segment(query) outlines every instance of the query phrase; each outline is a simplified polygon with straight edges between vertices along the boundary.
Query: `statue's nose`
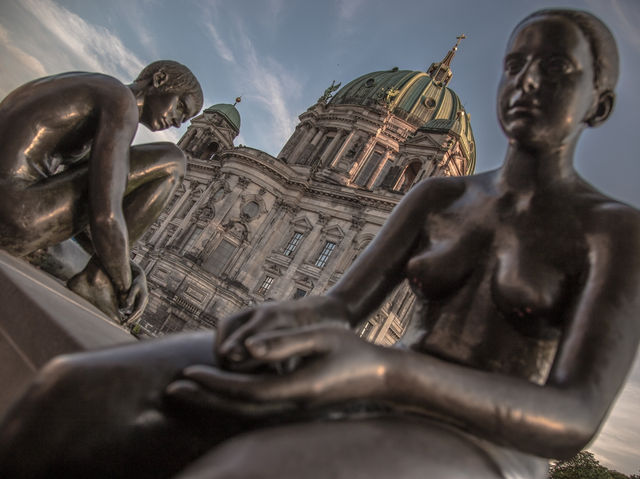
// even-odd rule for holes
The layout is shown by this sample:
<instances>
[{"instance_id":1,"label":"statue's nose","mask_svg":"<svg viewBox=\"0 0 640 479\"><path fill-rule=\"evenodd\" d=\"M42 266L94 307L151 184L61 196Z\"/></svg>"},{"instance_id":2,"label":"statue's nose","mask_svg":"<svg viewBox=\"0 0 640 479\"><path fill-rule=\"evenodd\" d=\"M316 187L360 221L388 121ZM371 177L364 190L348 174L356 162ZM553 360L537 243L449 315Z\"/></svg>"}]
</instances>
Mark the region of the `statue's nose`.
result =
<instances>
[{"instance_id":1,"label":"statue's nose","mask_svg":"<svg viewBox=\"0 0 640 479\"><path fill-rule=\"evenodd\" d=\"M539 87L540 83L540 68L539 61L535 60L527 63L521 71L518 76L517 81L517 85L521 88L523 92L528 93L535 90Z\"/></svg>"}]
</instances>

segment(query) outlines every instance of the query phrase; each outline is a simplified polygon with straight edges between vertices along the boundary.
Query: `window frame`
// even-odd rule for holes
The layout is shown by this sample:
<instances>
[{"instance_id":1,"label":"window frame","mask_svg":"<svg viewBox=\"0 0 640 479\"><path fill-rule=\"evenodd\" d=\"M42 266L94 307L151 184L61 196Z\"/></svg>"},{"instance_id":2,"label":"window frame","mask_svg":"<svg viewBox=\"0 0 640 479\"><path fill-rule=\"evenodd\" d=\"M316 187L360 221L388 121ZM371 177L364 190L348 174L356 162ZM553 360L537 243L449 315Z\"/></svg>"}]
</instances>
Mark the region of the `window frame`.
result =
<instances>
[{"instance_id":1,"label":"window frame","mask_svg":"<svg viewBox=\"0 0 640 479\"><path fill-rule=\"evenodd\" d=\"M314 263L314 266L319 267L317 268L323 269L328 263L328 262L336 248L337 244L338 243L330 240L326 240L321 250Z\"/></svg>"}]
</instances>

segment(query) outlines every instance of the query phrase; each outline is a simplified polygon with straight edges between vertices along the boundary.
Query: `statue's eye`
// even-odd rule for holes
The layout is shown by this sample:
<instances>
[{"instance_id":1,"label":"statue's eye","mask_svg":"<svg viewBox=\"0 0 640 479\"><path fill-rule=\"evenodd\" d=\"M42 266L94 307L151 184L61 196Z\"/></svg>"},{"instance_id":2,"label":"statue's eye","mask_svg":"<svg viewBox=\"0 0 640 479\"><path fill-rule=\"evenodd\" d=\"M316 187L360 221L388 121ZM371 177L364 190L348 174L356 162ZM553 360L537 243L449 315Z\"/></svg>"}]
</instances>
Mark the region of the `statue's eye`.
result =
<instances>
[{"instance_id":1,"label":"statue's eye","mask_svg":"<svg viewBox=\"0 0 640 479\"><path fill-rule=\"evenodd\" d=\"M504 68L506 73L510 75L514 75L521 71L524 66L526 62L525 58L519 55L511 55L506 58L504 64Z\"/></svg>"},{"instance_id":2,"label":"statue's eye","mask_svg":"<svg viewBox=\"0 0 640 479\"><path fill-rule=\"evenodd\" d=\"M561 75L569 73L573 70L573 65L567 58L560 56L553 56L544 60L543 60L541 64L543 71L551 75Z\"/></svg>"}]
</instances>

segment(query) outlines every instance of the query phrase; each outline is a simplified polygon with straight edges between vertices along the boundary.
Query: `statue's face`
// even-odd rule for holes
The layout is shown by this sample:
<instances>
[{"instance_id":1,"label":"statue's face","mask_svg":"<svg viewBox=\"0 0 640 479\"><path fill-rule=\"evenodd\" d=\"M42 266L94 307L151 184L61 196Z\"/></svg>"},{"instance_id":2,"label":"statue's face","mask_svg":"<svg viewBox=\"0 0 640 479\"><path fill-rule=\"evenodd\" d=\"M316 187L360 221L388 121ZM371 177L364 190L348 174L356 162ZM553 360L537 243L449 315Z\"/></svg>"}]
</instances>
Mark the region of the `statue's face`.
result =
<instances>
[{"instance_id":1,"label":"statue's face","mask_svg":"<svg viewBox=\"0 0 640 479\"><path fill-rule=\"evenodd\" d=\"M196 102L193 95L182 94L174 92L159 92L156 89L145 96L140 122L153 131L163 130L172 126L177 127L196 114Z\"/></svg>"},{"instance_id":2,"label":"statue's face","mask_svg":"<svg viewBox=\"0 0 640 479\"><path fill-rule=\"evenodd\" d=\"M504 69L498 92L498 116L503 130L510 139L519 143L540 146L560 146L576 136L582 130L585 121L597 103L597 94L593 81L593 61L588 41L578 27L569 20L558 16L549 16L534 19L520 26L511 37L504 60Z\"/></svg>"}]
</instances>

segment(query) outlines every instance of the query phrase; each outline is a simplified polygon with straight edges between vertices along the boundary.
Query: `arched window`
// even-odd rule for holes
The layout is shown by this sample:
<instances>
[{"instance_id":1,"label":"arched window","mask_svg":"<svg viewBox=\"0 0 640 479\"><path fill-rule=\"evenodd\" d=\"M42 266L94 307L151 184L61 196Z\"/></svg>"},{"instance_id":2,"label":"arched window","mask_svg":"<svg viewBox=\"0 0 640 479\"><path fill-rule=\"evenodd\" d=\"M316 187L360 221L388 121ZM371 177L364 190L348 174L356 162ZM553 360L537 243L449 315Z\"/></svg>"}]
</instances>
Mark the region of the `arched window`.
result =
<instances>
[{"instance_id":1,"label":"arched window","mask_svg":"<svg viewBox=\"0 0 640 479\"><path fill-rule=\"evenodd\" d=\"M215 155L219 149L219 143L215 141L210 141L212 142L209 142L205 149L204 153L204 157L207 159L212 159Z\"/></svg>"},{"instance_id":2,"label":"arched window","mask_svg":"<svg viewBox=\"0 0 640 479\"><path fill-rule=\"evenodd\" d=\"M259 212L260 211L260 207L258 203L254 201L249 201L242 209L242 213L249 219L251 219L255 217Z\"/></svg>"},{"instance_id":3,"label":"arched window","mask_svg":"<svg viewBox=\"0 0 640 479\"><path fill-rule=\"evenodd\" d=\"M402 185L400 189L401 192L405 192L409 190L409 188L413 185L420 170L422 166L421 161L414 161L409 164L405 170L404 177Z\"/></svg>"}]
</instances>

